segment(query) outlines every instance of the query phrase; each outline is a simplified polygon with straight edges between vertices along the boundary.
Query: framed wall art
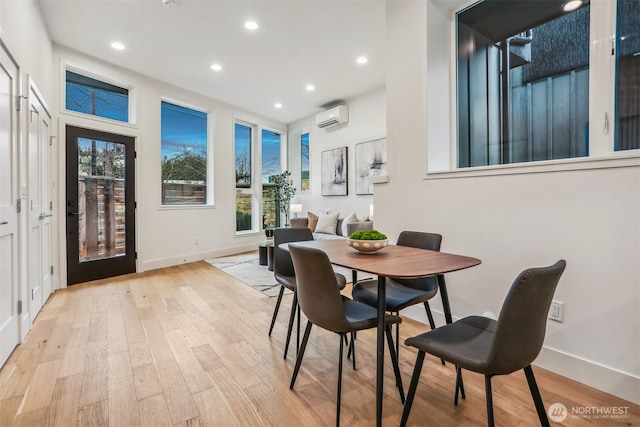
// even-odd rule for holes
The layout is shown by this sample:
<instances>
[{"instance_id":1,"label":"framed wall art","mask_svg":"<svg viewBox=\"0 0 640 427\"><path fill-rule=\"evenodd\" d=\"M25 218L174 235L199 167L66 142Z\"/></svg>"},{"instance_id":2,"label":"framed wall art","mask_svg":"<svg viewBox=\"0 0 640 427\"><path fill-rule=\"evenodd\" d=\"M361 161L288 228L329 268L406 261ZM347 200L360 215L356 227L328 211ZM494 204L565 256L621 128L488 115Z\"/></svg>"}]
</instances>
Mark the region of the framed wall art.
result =
<instances>
[{"instance_id":1,"label":"framed wall art","mask_svg":"<svg viewBox=\"0 0 640 427\"><path fill-rule=\"evenodd\" d=\"M386 138L382 138L375 140L356 144L355 149L356 185L356 194L361 195L368 195L373 194L373 186L372 177L377 176L382 176L387 175L387 147Z\"/></svg>"},{"instance_id":2,"label":"framed wall art","mask_svg":"<svg viewBox=\"0 0 640 427\"><path fill-rule=\"evenodd\" d=\"M348 187L347 183L348 171L347 147L343 147L321 152L321 183L323 196L339 196L348 195Z\"/></svg>"}]
</instances>

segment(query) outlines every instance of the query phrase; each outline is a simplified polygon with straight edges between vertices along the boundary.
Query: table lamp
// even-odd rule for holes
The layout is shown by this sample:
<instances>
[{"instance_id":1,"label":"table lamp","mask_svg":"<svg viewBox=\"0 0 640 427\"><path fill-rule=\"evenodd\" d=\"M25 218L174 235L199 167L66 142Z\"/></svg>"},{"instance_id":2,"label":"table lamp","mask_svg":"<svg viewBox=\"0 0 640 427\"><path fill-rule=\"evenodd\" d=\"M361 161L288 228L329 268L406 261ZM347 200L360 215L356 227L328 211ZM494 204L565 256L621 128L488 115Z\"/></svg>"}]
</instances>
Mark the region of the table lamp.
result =
<instances>
[{"instance_id":1,"label":"table lamp","mask_svg":"<svg viewBox=\"0 0 640 427\"><path fill-rule=\"evenodd\" d=\"M294 218L296 218L298 217L298 213L301 213L302 211L302 205L300 204L290 204L290 212L294 214Z\"/></svg>"}]
</instances>

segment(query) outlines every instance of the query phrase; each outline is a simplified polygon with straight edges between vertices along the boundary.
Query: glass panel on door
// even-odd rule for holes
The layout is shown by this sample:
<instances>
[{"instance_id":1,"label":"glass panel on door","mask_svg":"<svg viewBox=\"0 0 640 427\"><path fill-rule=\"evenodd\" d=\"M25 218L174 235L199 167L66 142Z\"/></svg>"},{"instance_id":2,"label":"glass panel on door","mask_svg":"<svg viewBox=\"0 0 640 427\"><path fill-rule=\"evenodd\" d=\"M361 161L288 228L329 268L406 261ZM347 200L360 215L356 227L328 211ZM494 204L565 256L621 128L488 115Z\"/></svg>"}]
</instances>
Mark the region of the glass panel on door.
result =
<instances>
[{"instance_id":1,"label":"glass panel on door","mask_svg":"<svg viewBox=\"0 0 640 427\"><path fill-rule=\"evenodd\" d=\"M126 251L125 216L125 176L126 168L125 161L126 145L118 143L84 138L78 138L78 195L79 261L84 262L99 259L125 255Z\"/></svg>"}]
</instances>

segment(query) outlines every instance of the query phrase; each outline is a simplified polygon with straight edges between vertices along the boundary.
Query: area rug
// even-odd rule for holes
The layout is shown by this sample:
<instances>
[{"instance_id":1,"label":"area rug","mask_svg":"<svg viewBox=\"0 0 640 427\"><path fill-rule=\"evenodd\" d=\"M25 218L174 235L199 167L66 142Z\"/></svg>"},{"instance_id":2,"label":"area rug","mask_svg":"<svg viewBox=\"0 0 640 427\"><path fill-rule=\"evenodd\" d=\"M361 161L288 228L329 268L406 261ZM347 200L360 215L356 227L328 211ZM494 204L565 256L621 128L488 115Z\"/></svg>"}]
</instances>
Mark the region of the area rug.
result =
<instances>
[{"instance_id":1,"label":"area rug","mask_svg":"<svg viewBox=\"0 0 640 427\"><path fill-rule=\"evenodd\" d=\"M280 290L280 285L275 281L273 272L268 270L267 265L259 265L258 252L251 252L241 254L205 260L210 264L250 286L271 297L277 296ZM338 266L334 266L335 271L346 276L348 282L351 282L351 270ZM362 279L362 272L358 279Z\"/></svg>"}]
</instances>

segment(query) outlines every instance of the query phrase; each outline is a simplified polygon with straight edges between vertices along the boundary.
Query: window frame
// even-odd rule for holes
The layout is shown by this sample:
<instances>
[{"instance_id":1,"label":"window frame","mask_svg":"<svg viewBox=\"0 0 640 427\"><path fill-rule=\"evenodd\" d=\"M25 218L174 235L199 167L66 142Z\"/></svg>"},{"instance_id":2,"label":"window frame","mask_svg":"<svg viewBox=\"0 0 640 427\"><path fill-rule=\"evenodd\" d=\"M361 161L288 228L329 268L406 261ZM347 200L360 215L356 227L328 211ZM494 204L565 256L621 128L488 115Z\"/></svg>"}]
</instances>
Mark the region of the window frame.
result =
<instances>
[{"instance_id":1,"label":"window frame","mask_svg":"<svg viewBox=\"0 0 640 427\"><path fill-rule=\"evenodd\" d=\"M201 204L162 204L162 187L160 189L159 208L162 210L174 210L195 209L210 208L215 207L214 182L214 145L213 141L214 129L214 117L212 112L205 108L166 97L161 97L159 105L159 132L160 136L159 153L159 160L162 160L161 146L162 142L162 103L164 102L188 109L201 112L206 114L206 131L207 129L206 144L207 153L206 160L207 169L205 182L206 188L206 202ZM160 174L160 187L162 184L162 179Z\"/></svg>"},{"instance_id":2,"label":"window frame","mask_svg":"<svg viewBox=\"0 0 640 427\"><path fill-rule=\"evenodd\" d=\"M234 168L232 169L235 194L234 199L233 207L235 215L237 202L236 198L238 194L251 195L251 211L252 215L251 222L251 228L248 230L237 231L237 221L235 224L235 236L243 236L255 234L258 230L258 224L263 221L258 219L257 212L261 214L262 210L260 207L261 201L261 197L257 192L256 188L260 187L260 191L262 191L262 178L261 174L258 176L256 165L256 160L261 157L261 150L257 149L261 146L261 142L257 141L258 137L261 140L261 133L258 125L250 121L238 118L234 118L232 132ZM251 164L250 169L251 177L249 187L237 187L235 175L236 171L235 163L236 159L236 125L248 127L251 131L250 148L250 160ZM260 182L259 187L256 183Z\"/></svg>"},{"instance_id":3,"label":"window frame","mask_svg":"<svg viewBox=\"0 0 640 427\"><path fill-rule=\"evenodd\" d=\"M118 80L65 62L61 62L61 86L60 109L61 113L68 115L97 121L109 124L114 124L133 128L137 128L137 117L138 91L137 87ZM119 87L128 91L128 121L123 121L85 113L67 109L66 102L66 85L67 81L66 76L67 71L114 86Z\"/></svg>"},{"instance_id":4,"label":"window frame","mask_svg":"<svg viewBox=\"0 0 640 427\"><path fill-rule=\"evenodd\" d=\"M427 2L427 54L429 60L431 53L441 66L446 62L449 68L448 79L448 95L446 101L449 107L442 109L442 98L437 96L427 98L427 153L425 179L434 179L560 171L591 169L601 169L640 166L640 150L625 150L615 151L614 143L615 135L614 126L615 96L615 68L616 56L610 53L610 44L616 31L617 1L591 2L589 70L590 68L589 91L589 156L495 165L468 167L458 167L458 145L457 62L457 14L479 2L475 0L466 3L450 10L447 17L433 0ZM433 130L431 124L442 122L442 111L448 111L448 132ZM434 38L435 32L446 27L449 40L443 43L442 34ZM441 13L448 22L435 18L435 26L432 21L432 14ZM436 74L435 67L430 69L427 65L427 85L430 79L430 73ZM608 133L603 132L605 112L609 125ZM438 48L437 43L441 43L448 48ZM427 60L428 65L434 62Z\"/></svg>"},{"instance_id":5,"label":"window frame","mask_svg":"<svg viewBox=\"0 0 640 427\"><path fill-rule=\"evenodd\" d=\"M311 133L309 129L302 129L300 135L300 186L299 193L309 193L311 190L311 173L312 169L311 156ZM307 134L308 144L308 151L307 153L308 157L307 161L308 165L308 189L303 189L303 161L302 138Z\"/></svg>"},{"instance_id":6,"label":"window frame","mask_svg":"<svg viewBox=\"0 0 640 427\"><path fill-rule=\"evenodd\" d=\"M285 147L286 139L285 133L277 129L265 126L261 126L259 130L260 130L260 182L264 184L264 171L262 167L264 162L263 152L264 144L263 140L264 132L270 132L276 134L280 137L279 157L280 169L279 173L287 169L286 166L287 162L286 155L286 151Z\"/></svg>"}]
</instances>

